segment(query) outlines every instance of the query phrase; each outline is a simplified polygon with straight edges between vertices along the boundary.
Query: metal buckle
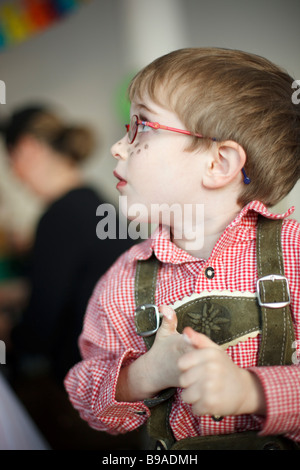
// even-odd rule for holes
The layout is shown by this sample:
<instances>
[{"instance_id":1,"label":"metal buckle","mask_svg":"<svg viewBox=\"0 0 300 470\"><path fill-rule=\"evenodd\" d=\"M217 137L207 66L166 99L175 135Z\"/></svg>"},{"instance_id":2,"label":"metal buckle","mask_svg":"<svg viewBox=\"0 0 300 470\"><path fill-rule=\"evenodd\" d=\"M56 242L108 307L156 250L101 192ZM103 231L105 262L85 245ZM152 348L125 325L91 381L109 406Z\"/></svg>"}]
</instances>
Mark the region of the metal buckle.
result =
<instances>
[{"instance_id":1,"label":"metal buckle","mask_svg":"<svg viewBox=\"0 0 300 470\"><path fill-rule=\"evenodd\" d=\"M160 439L156 441L155 448L154 450L168 450L168 447L165 441L161 439Z\"/></svg>"},{"instance_id":2,"label":"metal buckle","mask_svg":"<svg viewBox=\"0 0 300 470\"><path fill-rule=\"evenodd\" d=\"M257 292L258 302L260 306L271 308L282 308L290 304L290 293L288 281L286 277L281 275L277 275L271 274L273 275L268 275L261 278L257 280ZM286 283L286 287L288 298L288 300L283 302L279 302L265 303L261 300L260 287L260 282L264 281L267 280L271 281L280 280L284 280Z\"/></svg>"},{"instance_id":3,"label":"metal buckle","mask_svg":"<svg viewBox=\"0 0 300 470\"><path fill-rule=\"evenodd\" d=\"M148 309L152 308L155 316L156 323L155 328L149 331L141 332L137 331L137 328L136 330L137 334L143 337L147 337L151 336L156 333L160 325L160 319L162 315L160 313L157 306L153 304L143 304L145 305L138 306L135 311L135 317L139 315L139 314L147 309Z\"/></svg>"}]
</instances>

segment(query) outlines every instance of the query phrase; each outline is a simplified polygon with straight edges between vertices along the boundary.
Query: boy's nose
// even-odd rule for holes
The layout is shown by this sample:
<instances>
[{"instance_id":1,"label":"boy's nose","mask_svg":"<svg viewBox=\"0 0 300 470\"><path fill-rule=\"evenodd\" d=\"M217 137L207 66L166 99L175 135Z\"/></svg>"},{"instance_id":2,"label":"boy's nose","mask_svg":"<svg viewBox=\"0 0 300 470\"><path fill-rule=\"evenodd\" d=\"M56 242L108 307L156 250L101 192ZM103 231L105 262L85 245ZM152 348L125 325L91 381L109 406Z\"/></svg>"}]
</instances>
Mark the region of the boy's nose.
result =
<instances>
[{"instance_id":1,"label":"boy's nose","mask_svg":"<svg viewBox=\"0 0 300 470\"><path fill-rule=\"evenodd\" d=\"M127 137L127 133L123 138L114 144L113 145L111 148L111 153L114 158L119 159L123 159L123 160L127 158L129 151L129 145Z\"/></svg>"}]
</instances>

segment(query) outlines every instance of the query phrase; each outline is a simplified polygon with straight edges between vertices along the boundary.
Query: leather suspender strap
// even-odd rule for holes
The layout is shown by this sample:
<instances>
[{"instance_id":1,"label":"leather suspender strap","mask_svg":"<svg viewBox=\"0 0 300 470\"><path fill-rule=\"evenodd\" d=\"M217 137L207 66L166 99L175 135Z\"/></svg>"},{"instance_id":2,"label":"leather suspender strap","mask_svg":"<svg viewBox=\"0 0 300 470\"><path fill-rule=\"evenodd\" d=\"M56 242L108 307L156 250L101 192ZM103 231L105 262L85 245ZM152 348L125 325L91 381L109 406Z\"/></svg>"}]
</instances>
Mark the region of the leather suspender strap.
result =
<instances>
[{"instance_id":1,"label":"leather suspender strap","mask_svg":"<svg viewBox=\"0 0 300 470\"><path fill-rule=\"evenodd\" d=\"M150 305L155 303L156 278L160 263L154 255L149 260L138 261L136 270L135 281L135 301L136 307L143 305ZM152 308L146 308L143 313L143 315L139 315L135 317L137 332L147 331L153 329L154 325L152 324L153 320ZM150 348L155 340L155 335L147 337L143 337L148 350Z\"/></svg>"},{"instance_id":2,"label":"leather suspender strap","mask_svg":"<svg viewBox=\"0 0 300 470\"><path fill-rule=\"evenodd\" d=\"M145 304L145 308L141 314L135 317L136 328L138 332L148 331L153 329L154 325L153 308L149 306L155 304L155 294L157 273L159 268L160 263L154 255L146 261L138 261L137 266L135 280L135 296L136 308ZM175 388L169 388L159 393L157 397L143 401L151 410L151 415L147 423L147 431L151 441L150 447L154 447L157 441L163 442L164 448L168 449L173 445L174 441L173 433L169 424L169 416L172 405L172 398L176 390ZM151 336L143 338L148 349L150 349L155 339L155 333Z\"/></svg>"},{"instance_id":3,"label":"leather suspender strap","mask_svg":"<svg viewBox=\"0 0 300 470\"><path fill-rule=\"evenodd\" d=\"M294 332L289 303L289 293L288 282L284 275L284 268L281 241L281 234L282 220L275 220L269 219L259 216L257 232L257 242L256 246L258 279L257 286L258 299L261 307L262 335L258 365L284 365L292 363Z\"/></svg>"}]
</instances>

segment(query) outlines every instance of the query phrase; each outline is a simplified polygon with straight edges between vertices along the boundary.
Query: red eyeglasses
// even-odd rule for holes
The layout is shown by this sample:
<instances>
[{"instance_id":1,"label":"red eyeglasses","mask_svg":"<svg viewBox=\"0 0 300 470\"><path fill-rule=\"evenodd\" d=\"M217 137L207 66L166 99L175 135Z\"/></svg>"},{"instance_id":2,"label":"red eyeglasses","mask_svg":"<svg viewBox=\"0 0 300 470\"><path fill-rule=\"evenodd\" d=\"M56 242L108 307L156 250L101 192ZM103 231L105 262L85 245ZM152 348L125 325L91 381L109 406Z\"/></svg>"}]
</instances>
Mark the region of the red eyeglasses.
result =
<instances>
[{"instance_id":1,"label":"red eyeglasses","mask_svg":"<svg viewBox=\"0 0 300 470\"><path fill-rule=\"evenodd\" d=\"M155 129L161 129L179 133L196 137L200 138L204 138L204 136L196 133L193 133L189 131L175 128L162 125L157 122L153 122L143 121L138 119L138 116L134 115L133 115L131 119L130 124L127 124L126 127L128 135L128 140L131 145L134 141L138 132L138 126L141 125L149 127ZM210 140L214 141L218 140L217 139L209 137Z\"/></svg>"},{"instance_id":2,"label":"red eyeglasses","mask_svg":"<svg viewBox=\"0 0 300 470\"><path fill-rule=\"evenodd\" d=\"M130 120L130 124L125 125L127 132L128 140L131 145L135 141L138 131L138 126L141 125L149 127L157 130L158 129L166 130L179 133L196 137L200 138L204 138L204 136L200 134L190 132L190 131L175 128L159 124L158 122L151 122L140 120L137 115L133 115ZM244 180L244 184L248 184L251 182L250 178L246 174L244 168L242 170ZM215 142L218 139L211 137L205 137Z\"/></svg>"}]
</instances>

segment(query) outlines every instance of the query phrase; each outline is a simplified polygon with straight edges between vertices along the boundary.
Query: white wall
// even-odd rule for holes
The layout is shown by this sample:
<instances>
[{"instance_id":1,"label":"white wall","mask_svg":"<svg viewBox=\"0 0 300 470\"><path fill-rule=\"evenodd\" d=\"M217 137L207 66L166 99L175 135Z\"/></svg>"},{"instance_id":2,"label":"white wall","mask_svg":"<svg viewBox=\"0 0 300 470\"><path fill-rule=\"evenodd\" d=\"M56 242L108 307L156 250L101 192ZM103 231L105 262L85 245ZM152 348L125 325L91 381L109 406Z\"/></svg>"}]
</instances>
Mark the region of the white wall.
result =
<instances>
[{"instance_id":1,"label":"white wall","mask_svg":"<svg viewBox=\"0 0 300 470\"><path fill-rule=\"evenodd\" d=\"M90 122L96 130L101 141L101 146L85 170L87 176L104 193L108 200L117 204L118 197L112 172L114 163L109 150L111 145L124 131L123 122L117 98L128 76L157 56L176 48L190 46L216 46L242 49L265 56L287 69L296 78L300 79L299 46L300 0L223 0L151 0L94 0L87 3L74 13L43 32L18 45L12 46L0 52L0 79L6 82L6 105L0 104L0 113L6 115L17 106L33 101L43 100L60 106L68 118ZM33 223L40 210L39 204L11 177L3 151L0 147L0 222L23 228ZM300 202L300 190L299 185L279 207L280 211L292 204ZM300 221L300 206L295 215Z\"/></svg>"}]
</instances>

